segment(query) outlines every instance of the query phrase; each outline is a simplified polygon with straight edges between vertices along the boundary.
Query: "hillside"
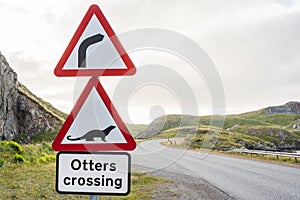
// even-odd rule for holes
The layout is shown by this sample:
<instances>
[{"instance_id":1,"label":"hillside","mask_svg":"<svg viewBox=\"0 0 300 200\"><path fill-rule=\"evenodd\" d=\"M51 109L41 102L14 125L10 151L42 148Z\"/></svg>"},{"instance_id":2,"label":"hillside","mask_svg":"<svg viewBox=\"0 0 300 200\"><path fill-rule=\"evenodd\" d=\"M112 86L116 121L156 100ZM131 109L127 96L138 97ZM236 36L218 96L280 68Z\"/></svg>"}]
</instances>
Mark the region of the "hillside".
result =
<instances>
[{"instance_id":1,"label":"hillside","mask_svg":"<svg viewBox=\"0 0 300 200\"><path fill-rule=\"evenodd\" d=\"M9 65L4 56L0 52L0 140L14 140L23 143L29 143L32 139L34 137L41 134L46 134L57 130L62 124L66 116L64 113L56 109L49 103L37 97L18 81L17 75Z\"/></svg>"},{"instance_id":2,"label":"hillside","mask_svg":"<svg viewBox=\"0 0 300 200\"><path fill-rule=\"evenodd\" d=\"M160 117L154 120L145 130L135 137L138 138L144 138L157 137L162 138L185 137L185 142L192 148L197 148L206 147L203 143L204 140L209 141L212 143L216 142L214 148L219 149L245 148L250 149L273 150L283 150L300 149L300 102L294 102L296 101L277 106L269 107L256 111L235 115L226 115L223 129L208 126L212 116L196 117L198 116L176 115L169 115ZM219 135L218 139L215 135Z\"/></svg>"},{"instance_id":3,"label":"hillside","mask_svg":"<svg viewBox=\"0 0 300 200\"><path fill-rule=\"evenodd\" d=\"M134 137L144 131L147 127L147 125L145 124L126 124L127 127L131 135Z\"/></svg>"}]
</instances>

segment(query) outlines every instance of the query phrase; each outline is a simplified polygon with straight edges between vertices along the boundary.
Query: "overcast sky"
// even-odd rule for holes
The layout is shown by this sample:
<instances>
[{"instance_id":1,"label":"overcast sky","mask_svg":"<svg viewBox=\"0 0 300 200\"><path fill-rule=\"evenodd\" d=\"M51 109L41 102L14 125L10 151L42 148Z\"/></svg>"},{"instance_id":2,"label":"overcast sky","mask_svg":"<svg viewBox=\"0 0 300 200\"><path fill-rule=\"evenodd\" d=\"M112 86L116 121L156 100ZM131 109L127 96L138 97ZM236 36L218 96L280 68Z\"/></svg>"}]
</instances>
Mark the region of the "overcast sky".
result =
<instances>
[{"instance_id":1,"label":"overcast sky","mask_svg":"<svg viewBox=\"0 0 300 200\"><path fill-rule=\"evenodd\" d=\"M82 79L72 78L54 77L53 70L87 10L91 4L98 4L117 35L137 29L148 28L167 29L184 35L197 43L207 54L214 63L223 83L226 100L226 113L239 113L262 108L266 106L282 104L292 100L300 101L300 55L300 0L194 0L188 1L176 0L168 1L150 0L146 1L134 0L89 1L77 0L67 1L49 0L0 0L0 50L6 57L11 66L18 74L19 80L28 87L31 91L65 112L69 113L82 86L78 86ZM169 90L167 85L152 84L144 86L132 92L129 99L123 99L130 107L127 122L146 123L161 114L168 113L181 113L180 98ZM146 50L142 52L130 53L129 55L138 69L145 65L162 65L168 67L188 65L175 56L165 53ZM211 108L210 91L205 91L205 76L196 81L200 88L204 88L204 94L194 93L201 114L210 114ZM113 77L104 79L103 83L109 95L113 98L115 87L120 79ZM118 96L118 107L122 108L122 102ZM183 76L189 84L189 74ZM199 87L191 82L191 88ZM121 116L125 116L122 110Z\"/></svg>"}]
</instances>

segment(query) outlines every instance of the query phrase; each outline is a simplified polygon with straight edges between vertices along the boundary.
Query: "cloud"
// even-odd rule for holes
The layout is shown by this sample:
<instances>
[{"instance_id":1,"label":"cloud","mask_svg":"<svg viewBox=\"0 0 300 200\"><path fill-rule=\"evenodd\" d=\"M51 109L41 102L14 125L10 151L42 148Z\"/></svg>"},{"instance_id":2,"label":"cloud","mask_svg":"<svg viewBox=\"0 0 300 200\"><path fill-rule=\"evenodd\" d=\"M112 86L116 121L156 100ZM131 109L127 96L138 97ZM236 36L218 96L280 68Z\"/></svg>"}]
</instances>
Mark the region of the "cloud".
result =
<instances>
[{"instance_id":1,"label":"cloud","mask_svg":"<svg viewBox=\"0 0 300 200\"><path fill-rule=\"evenodd\" d=\"M300 82L294 74L300 73L298 53L300 50L300 40L298 36L300 33L299 23L300 17L300 12L291 12L293 13L282 14L278 16L276 14L272 17L264 18L248 24L238 24L234 27L231 26L218 31L206 38L206 48L208 53L216 64L220 72L223 79L227 97L228 106L240 110L255 109L255 107L261 107L266 106L272 102L279 104L286 102L292 99L300 99L299 93L291 92L290 88L300 84Z\"/></svg>"},{"instance_id":2,"label":"cloud","mask_svg":"<svg viewBox=\"0 0 300 200\"><path fill-rule=\"evenodd\" d=\"M14 53L8 58L10 65L18 75L18 80L27 87L36 95L50 102L55 106L61 109L66 112L69 112L73 104L73 96L74 80L62 79L58 78L53 75L53 68L51 67L46 68L45 65L47 65L47 61L43 60L38 60L33 57L29 57L25 56L20 53ZM66 106L66 102L68 102L68 106Z\"/></svg>"},{"instance_id":3,"label":"cloud","mask_svg":"<svg viewBox=\"0 0 300 200\"><path fill-rule=\"evenodd\" d=\"M6 56L24 84L35 93L67 112L72 108L74 100L80 92L75 92L77 78L58 78L53 75L53 70L55 66L70 40L90 4L97 3L102 9L116 33L120 33L141 28L156 28L169 29L180 33L189 37L201 46L207 53L216 65L223 81L226 93L228 113L247 111L265 106L283 103L292 100L300 100L300 93L296 92L300 84L298 76L300 69L300 61L298 54L300 46L300 2L296 0L253 0L249 1L237 0L183 1L175 0L157 1L120 0L110 1L83 1L79 0L69 1L42 1L32 0L24 1L18 0L14 1L0 0L0 17L1 35L0 39L1 51ZM140 55L139 59L132 55L135 64L139 66L147 64L164 64L178 66L182 64L174 58L163 55L157 57ZM104 86L113 91L114 82L117 78L106 78ZM143 95L137 95L135 101L143 101ZM210 107L209 101L205 100L201 105ZM151 99L145 98L146 103L151 106ZM192 87L200 87L195 80ZM203 97L195 94L199 100ZM137 117L143 115L136 113ZM207 95L202 99L208 99ZM168 77L172 82L172 77ZM161 94L157 89L157 94Z\"/></svg>"}]
</instances>

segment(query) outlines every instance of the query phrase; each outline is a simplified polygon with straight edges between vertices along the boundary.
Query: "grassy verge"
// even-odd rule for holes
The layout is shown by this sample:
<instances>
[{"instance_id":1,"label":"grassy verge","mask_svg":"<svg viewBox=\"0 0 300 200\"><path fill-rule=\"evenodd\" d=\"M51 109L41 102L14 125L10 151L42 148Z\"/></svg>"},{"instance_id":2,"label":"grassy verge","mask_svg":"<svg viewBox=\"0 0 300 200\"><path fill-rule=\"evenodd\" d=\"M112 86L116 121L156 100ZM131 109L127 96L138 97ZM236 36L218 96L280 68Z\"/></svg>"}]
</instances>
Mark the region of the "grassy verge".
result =
<instances>
[{"instance_id":1,"label":"grassy verge","mask_svg":"<svg viewBox=\"0 0 300 200\"><path fill-rule=\"evenodd\" d=\"M55 175L56 171L55 160L55 152L52 151L50 143L23 145L22 146L15 142L1 141L0 146L0 199L59 199L89 199L89 195L72 195L58 194L55 190ZM131 176L131 192L128 196L120 197L115 197L111 196L101 197L101 199L151 199L153 191L162 183L168 180L156 177L143 173L134 172Z\"/></svg>"},{"instance_id":2,"label":"grassy verge","mask_svg":"<svg viewBox=\"0 0 300 200\"><path fill-rule=\"evenodd\" d=\"M122 197L112 197L104 196L106 197L101 197L101 200L103 199L106 200L125 199L137 200L144 199L151 199L152 197L152 193L160 184L169 181L166 179L149 175L145 173L140 173L134 172L136 173L132 173L131 180L131 192L128 196Z\"/></svg>"},{"instance_id":3,"label":"grassy verge","mask_svg":"<svg viewBox=\"0 0 300 200\"><path fill-rule=\"evenodd\" d=\"M176 148L193 150L194 151L202 151L209 152L217 154L221 154L231 156L248 159L257 160L268 161L281 164L292 164L295 166L300 166L299 158L297 163L295 163L295 159L290 157L283 157L279 156L277 160L276 156L268 155L256 155L246 154L242 154L231 152L226 151L214 150L202 148L196 148L192 146L186 146L182 141L178 141L180 142L170 144L170 142L166 141L167 142L162 142L161 144L166 146Z\"/></svg>"},{"instance_id":4,"label":"grassy verge","mask_svg":"<svg viewBox=\"0 0 300 200\"><path fill-rule=\"evenodd\" d=\"M276 156L268 155L260 155L242 154L230 152L216 151L214 151L214 152L231 156L237 157L251 159L256 160L273 161L271 162L282 163L293 164L299 166L300 166L299 160L296 164L294 158L288 157L278 157L278 159L277 160Z\"/></svg>"},{"instance_id":5,"label":"grassy verge","mask_svg":"<svg viewBox=\"0 0 300 200\"><path fill-rule=\"evenodd\" d=\"M55 190L55 163L49 163L47 164L11 164L7 166L0 168L0 188L1 186L0 195L1 199L69 199L89 199L89 195L74 195L58 194ZM159 178L155 177L142 173L132 173L132 187L131 192L128 196L122 197L101 197L101 199L150 199L152 196L151 192L157 187L160 182L164 182L166 180Z\"/></svg>"}]
</instances>

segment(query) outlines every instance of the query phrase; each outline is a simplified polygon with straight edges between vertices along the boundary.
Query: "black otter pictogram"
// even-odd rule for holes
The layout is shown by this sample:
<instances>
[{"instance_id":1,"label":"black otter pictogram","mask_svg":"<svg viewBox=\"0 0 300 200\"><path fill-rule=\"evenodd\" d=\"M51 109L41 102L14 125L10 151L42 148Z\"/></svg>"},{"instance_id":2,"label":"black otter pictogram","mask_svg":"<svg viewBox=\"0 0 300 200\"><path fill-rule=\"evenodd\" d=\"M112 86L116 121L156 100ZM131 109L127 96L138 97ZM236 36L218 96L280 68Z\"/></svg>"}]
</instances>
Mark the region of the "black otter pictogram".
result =
<instances>
[{"instance_id":1,"label":"black otter pictogram","mask_svg":"<svg viewBox=\"0 0 300 200\"><path fill-rule=\"evenodd\" d=\"M107 127L107 128L103 130L99 130L95 129L88 132L84 135L80 137L76 138L71 138L71 136L67 136L67 139L73 141L85 139L87 141L95 141L94 138L96 137L100 137L102 141L106 142L105 137L110 134L111 130L112 130L117 127L114 126L111 126Z\"/></svg>"}]
</instances>

